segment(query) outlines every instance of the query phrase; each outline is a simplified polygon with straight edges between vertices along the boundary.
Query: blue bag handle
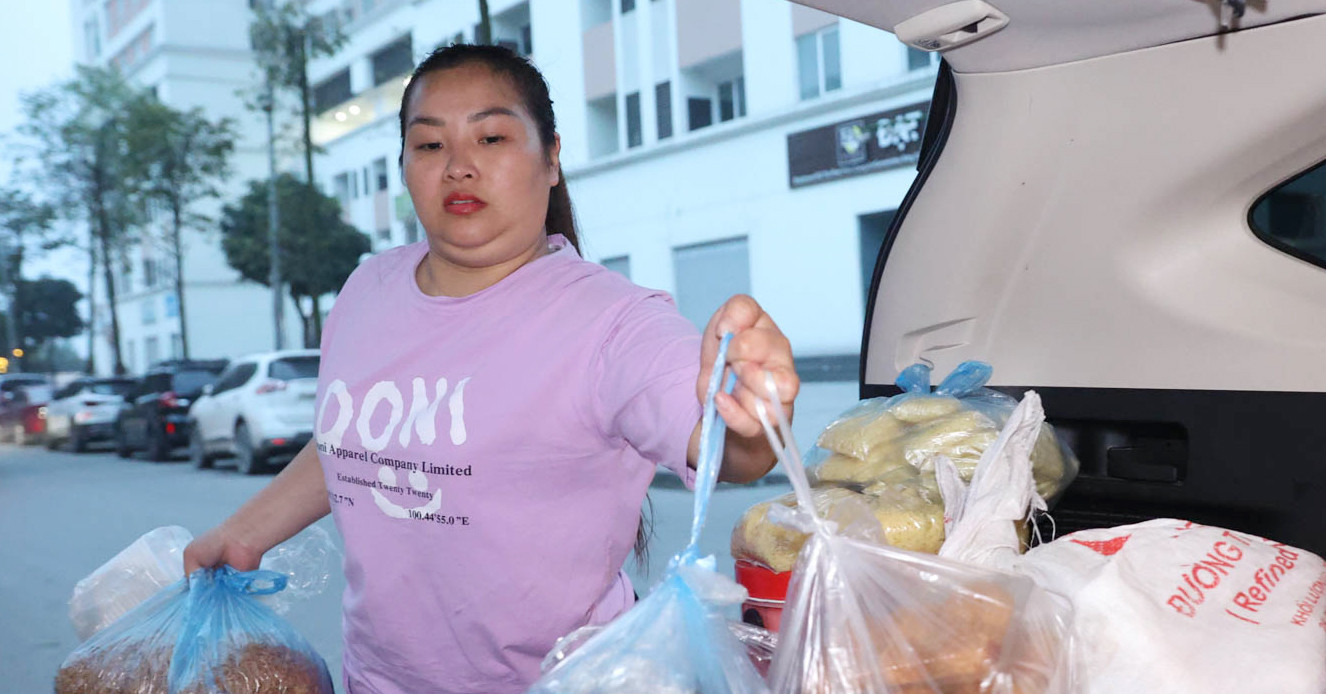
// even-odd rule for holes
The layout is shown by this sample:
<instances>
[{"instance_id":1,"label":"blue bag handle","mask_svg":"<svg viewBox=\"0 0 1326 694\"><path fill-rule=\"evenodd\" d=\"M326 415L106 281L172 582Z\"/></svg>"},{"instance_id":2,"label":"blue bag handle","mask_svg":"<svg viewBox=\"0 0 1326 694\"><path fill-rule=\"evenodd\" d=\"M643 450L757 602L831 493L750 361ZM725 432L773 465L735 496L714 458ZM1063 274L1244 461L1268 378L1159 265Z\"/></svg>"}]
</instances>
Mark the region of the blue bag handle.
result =
<instances>
[{"instance_id":1,"label":"blue bag handle","mask_svg":"<svg viewBox=\"0 0 1326 694\"><path fill-rule=\"evenodd\" d=\"M916 363L903 370L895 380L895 384L905 393L914 393L929 394L931 389L931 366L921 363Z\"/></svg>"},{"instance_id":2,"label":"blue bag handle","mask_svg":"<svg viewBox=\"0 0 1326 694\"><path fill-rule=\"evenodd\" d=\"M278 572L267 570L258 570L241 572L227 565L222 567L218 572L217 580L236 592L251 595L265 595L277 593L285 589L288 583L288 576Z\"/></svg>"},{"instance_id":3,"label":"blue bag handle","mask_svg":"<svg viewBox=\"0 0 1326 694\"><path fill-rule=\"evenodd\" d=\"M198 675L191 668L195 667L199 649L208 647L202 635L208 633L208 625L216 616L218 606L229 600L226 593L254 596L276 593L286 588L288 579L285 574L269 570L239 571L228 564L217 568L200 568L190 575L187 609L172 652L168 678L170 694L176 694L189 677Z\"/></svg>"},{"instance_id":4,"label":"blue bag handle","mask_svg":"<svg viewBox=\"0 0 1326 694\"><path fill-rule=\"evenodd\" d=\"M953 370L934 391L934 394L959 398L968 397L986 385L992 376L993 369L989 364L978 361L965 361ZM932 369L926 364L918 363L905 368L894 382L906 394L930 394Z\"/></svg>"},{"instance_id":5,"label":"blue bag handle","mask_svg":"<svg viewBox=\"0 0 1326 694\"><path fill-rule=\"evenodd\" d=\"M721 463L726 424L716 413L715 397L720 387L729 394L733 391L736 380L735 374L729 373L724 384L726 357L732 334L727 332L721 339L709 381L703 408L696 478L696 492L690 541L680 556L685 560L693 561L699 558L699 548L700 536L706 520L708 508Z\"/></svg>"},{"instance_id":6,"label":"blue bag handle","mask_svg":"<svg viewBox=\"0 0 1326 694\"><path fill-rule=\"evenodd\" d=\"M936 390L936 394L952 396L958 398L968 397L987 384L992 375L993 371L992 365L978 361L965 361L958 366L944 379Z\"/></svg>"}]
</instances>

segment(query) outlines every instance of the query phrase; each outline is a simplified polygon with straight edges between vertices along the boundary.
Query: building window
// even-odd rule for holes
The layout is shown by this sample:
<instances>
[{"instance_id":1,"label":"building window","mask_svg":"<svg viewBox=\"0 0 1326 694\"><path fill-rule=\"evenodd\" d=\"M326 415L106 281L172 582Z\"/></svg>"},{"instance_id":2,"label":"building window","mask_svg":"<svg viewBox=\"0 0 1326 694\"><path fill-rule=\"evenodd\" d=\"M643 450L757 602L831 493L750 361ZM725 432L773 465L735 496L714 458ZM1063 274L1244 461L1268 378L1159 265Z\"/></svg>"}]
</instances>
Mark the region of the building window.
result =
<instances>
[{"instance_id":1,"label":"building window","mask_svg":"<svg viewBox=\"0 0 1326 694\"><path fill-rule=\"evenodd\" d=\"M320 83L314 87L313 94L314 110L320 113L324 112L339 104L349 100L353 95L351 89L350 74L347 68Z\"/></svg>"},{"instance_id":2,"label":"building window","mask_svg":"<svg viewBox=\"0 0 1326 694\"><path fill-rule=\"evenodd\" d=\"M358 169L349 172L350 195L350 199L354 200L359 197L359 188Z\"/></svg>"},{"instance_id":3,"label":"building window","mask_svg":"<svg viewBox=\"0 0 1326 694\"><path fill-rule=\"evenodd\" d=\"M907 45L907 54L908 70L913 71L930 67L936 54L931 52L925 51Z\"/></svg>"},{"instance_id":4,"label":"building window","mask_svg":"<svg viewBox=\"0 0 1326 694\"><path fill-rule=\"evenodd\" d=\"M369 172L369 166L364 166L362 173L363 194L366 198L370 193L371 180Z\"/></svg>"},{"instance_id":5,"label":"building window","mask_svg":"<svg viewBox=\"0 0 1326 694\"><path fill-rule=\"evenodd\" d=\"M160 361L159 346L159 339L156 337L147 337L145 341L146 362L150 366Z\"/></svg>"},{"instance_id":6,"label":"building window","mask_svg":"<svg viewBox=\"0 0 1326 694\"><path fill-rule=\"evenodd\" d=\"M419 239L419 230L418 221L416 217L412 215L405 219L403 223L405 234L405 243L409 244L416 243Z\"/></svg>"},{"instance_id":7,"label":"building window","mask_svg":"<svg viewBox=\"0 0 1326 694\"><path fill-rule=\"evenodd\" d=\"M642 143L642 129L640 103L640 92L633 92L625 96L625 102L627 138L627 148L639 147Z\"/></svg>"},{"instance_id":8,"label":"building window","mask_svg":"<svg viewBox=\"0 0 1326 694\"><path fill-rule=\"evenodd\" d=\"M838 90L842 85L838 26L834 25L796 38L800 98L803 100L815 98L822 93Z\"/></svg>"},{"instance_id":9,"label":"building window","mask_svg":"<svg viewBox=\"0 0 1326 694\"><path fill-rule=\"evenodd\" d=\"M672 120L671 85L669 80L655 85L655 96L658 139L662 140L671 137L673 133Z\"/></svg>"},{"instance_id":10,"label":"building window","mask_svg":"<svg viewBox=\"0 0 1326 694\"><path fill-rule=\"evenodd\" d=\"M99 24L95 16L84 23L85 41L85 50L88 62L92 62L98 59L101 54L101 40Z\"/></svg>"},{"instance_id":11,"label":"building window","mask_svg":"<svg viewBox=\"0 0 1326 694\"><path fill-rule=\"evenodd\" d=\"M385 244L389 244L391 240L391 231L389 227L387 228L380 229L376 231L377 240Z\"/></svg>"},{"instance_id":12,"label":"building window","mask_svg":"<svg viewBox=\"0 0 1326 694\"><path fill-rule=\"evenodd\" d=\"M155 301L155 297L150 295L140 299L142 324L145 325L151 325L155 324L157 319Z\"/></svg>"},{"instance_id":13,"label":"building window","mask_svg":"<svg viewBox=\"0 0 1326 694\"><path fill-rule=\"evenodd\" d=\"M374 53L371 57L374 85L380 85L404 75L412 72L414 64L411 35L407 34Z\"/></svg>"},{"instance_id":14,"label":"building window","mask_svg":"<svg viewBox=\"0 0 1326 694\"><path fill-rule=\"evenodd\" d=\"M877 260L896 212L896 209L858 216L858 220L861 276L863 301L867 302Z\"/></svg>"},{"instance_id":15,"label":"building window","mask_svg":"<svg viewBox=\"0 0 1326 694\"><path fill-rule=\"evenodd\" d=\"M153 45L154 25L150 25L126 44L110 61L112 65L123 73L127 73L137 66L149 53Z\"/></svg>"},{"instance_id":16,"label":"building window","mask_svg":"<svg viewBox=\"0 0 1326 694\"><path fill-rule=\"evenodd\" d=\"M630 259L628 255L625 255L602 259L602 264L605 268L618 273L630 279L631 275L630 270Z\"/></svg>"},{"instance_id":17,"label":"building window","mask_svg":"<svg viewBox=\"0 0 1326 694\"><path fill-rule=\"evenodd\" d=\"M180 334L173 334L170 336L171 346L171 359L183 359L183 348L182 339Z\"/></svg>"},{"instance_id":18,"label":"building window","mask_svg":"<svg viewBox=\"0 0 1326 694\"><path fill-rule=\"evenodd\" d=\"M386 191L388 188L388 177L387 162L385 158L379 158L373 162L374 177L376 181L376 191Z\"/></svg>"},{"instance_id":19,"label":"building window","mask_svg":"<svg viewBox=\"0 0 1326 694\"><path fill-rule=\"evenodd\" d=\"M1282 251L1318 266L1326 267L1326 161L1273 189L1255 203L1249 216L1250 225L1255 234L1265 242Z\"/></svg>"},{"instance_id":20,"label":"building window","mask_svg":"<svg viewBox=\"0 0 1326 694\"><path fill-rule=\"evenodd\" d=\"M744 77L738 77L733 80L720 83L718 87L719 99L719 119L724 122L746 115L745 93L744 86Z\"/></svg>"},{"instance_id":21,"label":"building window","mask_svg":"<svg viewBox=\"0 0 1326 694\"><path fill-rule=\"evenodd\" d=\"M125 347L126 367L130 372L137 371L136 348L135 340L130 339L126 341Z\"/></svg>"},{"instance_id":22,"label":"building window","mask_svg":"<svg viewBox=\"0 0 1326 694\"><path fill-rule=\"evenodd\" d=\"M711 316L727 299L736 294L747 294L751 293L749 258L747 238L739 238L675 248L673 254L676 289L675 295L680 312L701 330L706 326Z\"/></svg>"},{"instance_id":23,"label":"building window","mask_svg":"<svg viewBox=\"0 0 1326 694\"><path fill-rule=\"evenodd\" d=\"M344 172L335 176L333 180L333 189L335 197L340 201L343 208L348 204L351 198L351 194L349 174Z\"/></svg>"},{"instance_id":24,"label":"building window","mask_svg":"<svg viewBox=\"0 0 1326 694\"><path fill-rule=\"evenodd\" d=\"M588 117L589 151L591 158L606 156L616 152L620 146L618 138L619 130L616 95L610 94L604 97L588 102L587 113Z\"/></svg>"},{"instance_id":25,"label":"building window","mask_svg":"<svg viewBox=\"0 0 1326 694\"><path fill-rule=\"evenodd\" d=\"M529 24L524 24L520 30L522 55L527 56L532 55L533 51L532 34L532 26Z\"/></svg>"},{"instance_id":26,"label":"building window","mask_svg":"<svg viewBox=\"0 0 1326 694\"><path fill-rule=\"evenodd\" d=\"M633 11L636 5L635 0L621 0L620 7L621 5L621 14L626 14Z\"/></svg>"},{"instance_id":27,"label":"building window","mask_svg":"<svg viewBox=\"0 0 1326 694\"><path fill-rule=\"evenodd\" d=\"M688 108L688 128L691 132L711 125L713 121L712 106L712 100L707 98L689 97L687 102Z\"/></svg>"}]
</instances>

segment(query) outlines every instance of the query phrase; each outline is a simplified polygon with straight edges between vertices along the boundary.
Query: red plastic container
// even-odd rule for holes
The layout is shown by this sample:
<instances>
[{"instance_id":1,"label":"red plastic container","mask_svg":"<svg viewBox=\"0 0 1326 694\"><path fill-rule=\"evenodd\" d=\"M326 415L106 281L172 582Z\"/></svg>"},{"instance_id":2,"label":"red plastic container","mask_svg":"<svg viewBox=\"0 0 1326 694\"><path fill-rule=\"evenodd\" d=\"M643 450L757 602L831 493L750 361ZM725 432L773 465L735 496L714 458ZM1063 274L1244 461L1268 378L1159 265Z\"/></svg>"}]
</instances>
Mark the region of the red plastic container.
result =
<instances>
[{"instance_id":1,"label":"red plastic container","mask_svg":"<svg viewBox=\"0 0 1326 694\"><path fill-rule=\"evenodd\" d=\"M775 632L779 630L782 611L785 603L791 572L776 572L766 566L745 560L736 560L734 570L736 581L748 590L748 599L742 604L742 621Z\"/></svg>"}]
</instances>

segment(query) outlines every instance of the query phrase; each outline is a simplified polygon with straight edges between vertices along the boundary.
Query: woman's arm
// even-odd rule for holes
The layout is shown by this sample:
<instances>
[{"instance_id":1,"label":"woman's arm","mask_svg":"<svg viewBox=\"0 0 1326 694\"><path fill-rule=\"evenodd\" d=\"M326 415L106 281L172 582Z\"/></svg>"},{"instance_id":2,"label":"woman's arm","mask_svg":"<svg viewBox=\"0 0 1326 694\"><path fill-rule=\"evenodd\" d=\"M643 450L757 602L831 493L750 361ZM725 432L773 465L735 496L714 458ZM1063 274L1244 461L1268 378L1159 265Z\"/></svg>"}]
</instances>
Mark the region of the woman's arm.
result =
<instances>
[{"instance_id":1,"label":"woman's arm","mask_svg":"<svg viewBox=\"0 0 1326 694\"><path fill-rule=\"evenodd\" d=\"M221 524L196 539L185 549L184 559L186 575L201 567L211 567L228 564L240 570L255 570L264 553L329 513L330 509L325 482L315 443L312 439L274 479Z\"/></svg>"},{"instance_id":2,"label":"woman's arm","mask_svg":"<svg viewBox=\"0 0 1326 694\"><path fill-rule=\"evenodd\" d=\"M704 397L721 337L728 332L734 333L727 354L727 365L737 374L738 382L732 394L720 393L715 398L716 409L728 425L720 480L739 483L754 481L767 473L777 460L764 434L755 409L755 403L768 398L764 378L765 371L772 374L781 401L790 416L800 383L794 367L790 343L774 322L753 298L738 294L725 303L710 320L702 336L701 368L697 384L697 395ZM700 425L697 421L688 445L688 463L694 468L699 458Z\"/></svg>"}]
</instances>

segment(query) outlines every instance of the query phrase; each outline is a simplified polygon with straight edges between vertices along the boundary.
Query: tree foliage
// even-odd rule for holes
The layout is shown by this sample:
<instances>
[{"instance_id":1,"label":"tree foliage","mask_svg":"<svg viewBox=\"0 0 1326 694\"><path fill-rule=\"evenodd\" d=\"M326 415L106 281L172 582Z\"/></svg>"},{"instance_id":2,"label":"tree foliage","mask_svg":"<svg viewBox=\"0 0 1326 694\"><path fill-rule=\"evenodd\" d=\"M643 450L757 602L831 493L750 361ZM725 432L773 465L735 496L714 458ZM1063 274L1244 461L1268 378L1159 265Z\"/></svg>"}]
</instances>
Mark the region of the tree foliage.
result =
<instances>
[{"instance_id":1,"label":"tree foliage","mask_svg":"<svg viewBox=\"0 0 1326 694\"><path fill-rule=\"evenodd\" d=\"M305 346L316 346L320 340L317 299L324 294L338 291L358 263L360 257L370 251L371 243L367 237L342 219L339 202L287 173L277 176L277 202L281 211L281 219L279 252L283 279L300 310L305 329ZM247 192L238 203L224 207L221 221L222 245L228 264L246 279L268 286L270 251L268 239L268 204L267 181L249 181ZM301 303L306 297L313 306L312 312L306 315Z\"/></svg>"},{"instance_id":2,"label":"tree foliage","mask_svg":"<svg viewBox=\"0 0 1326 694\"><path fill-rule=\"evenodd\" d=\"M77 309L77 304L84 296L71 282L63 279L41 278L34 280L23 280L18 283L17 291L20 299L19 324L22 330L24 348L30 351L38 348L51 339L71 337L80 333L86 327Z\"/></svg>"},{"instance_id":3,"label":"tree foliage","mask_svg":"<svg viewBox=\"0 0 1326 694\"><path fill-rule=\"evenodd\" d=\"M307 75L308 63L313 59L334 55L348 39L336 23L325 21L323 17L308 15L304 3L291 0L264 0L254 4L254 18L250 25L250 44L264 79L274 91L291 93L299 99L298 115L301 121L306 181L313 182L313 145L311 137L312 94ZM272 108L274 104L266 103L264 108ZM260 99L259 106L264 107Z\"/></svg>"},{"instance_id":4,"label":"tree foliage","mask_svg":"<svg viewBox=\"0 0 1326 694\"><path fill-rule=\"evenodd\" d=\"M54 344L61 338L73 337L83 331L86 326L78 311L77 304L84 296L71 282L61 279L41 278L36 280L19 280L16 288L19 319L14 327L19 338L17 344L11 344L8 338L8 325L12 312L0 313L0 344L4 344L3 353L8 355L14 347L22 347L27 354L23 362L23 370L37 370L50 367L38 356L52 353Z\"/></svg>"},{"instance_id":5,"label":"tree foliage","mask_svg":"<svg viewBox=\"0 0 1326 694\"><path fill-rule=\"evenodd\" d=\"M168 218L162 242L174 266L174 291L179 309L182 356L188 359L189 349L184 291L183 232L186 228L202 229L212 228L214 221L193 209L197 202L221 197L220 185L231 175L230 157L233 152L236 127L232 119L209 120L201 109L182 111L154 100L142 105L136 114L138 122L130 131L130 150L147 175L143 191L146 198L166 211Z\"/></svg>"},{"instance_id":6,"label":"tree foliage","mask_svg":"<svg viewBox=\"0 0 1326 694\"><path fill-rule=\"evenodd\" d=\"M62 214L87 220L90 235L88 250L100 260L109 310L115 374L125 373L120 345L118 318L115 305L114 260L132 238L130 233L146 219L145 191L149 170L130 143L141 140L142 113L155 99L149 92L130 86L116 70L79 65L73 78L50 89L23 96L24 121L18 131L30 140L40 166L39 177L44 189L52 193Z\"/></svg>"}]
</instances>

